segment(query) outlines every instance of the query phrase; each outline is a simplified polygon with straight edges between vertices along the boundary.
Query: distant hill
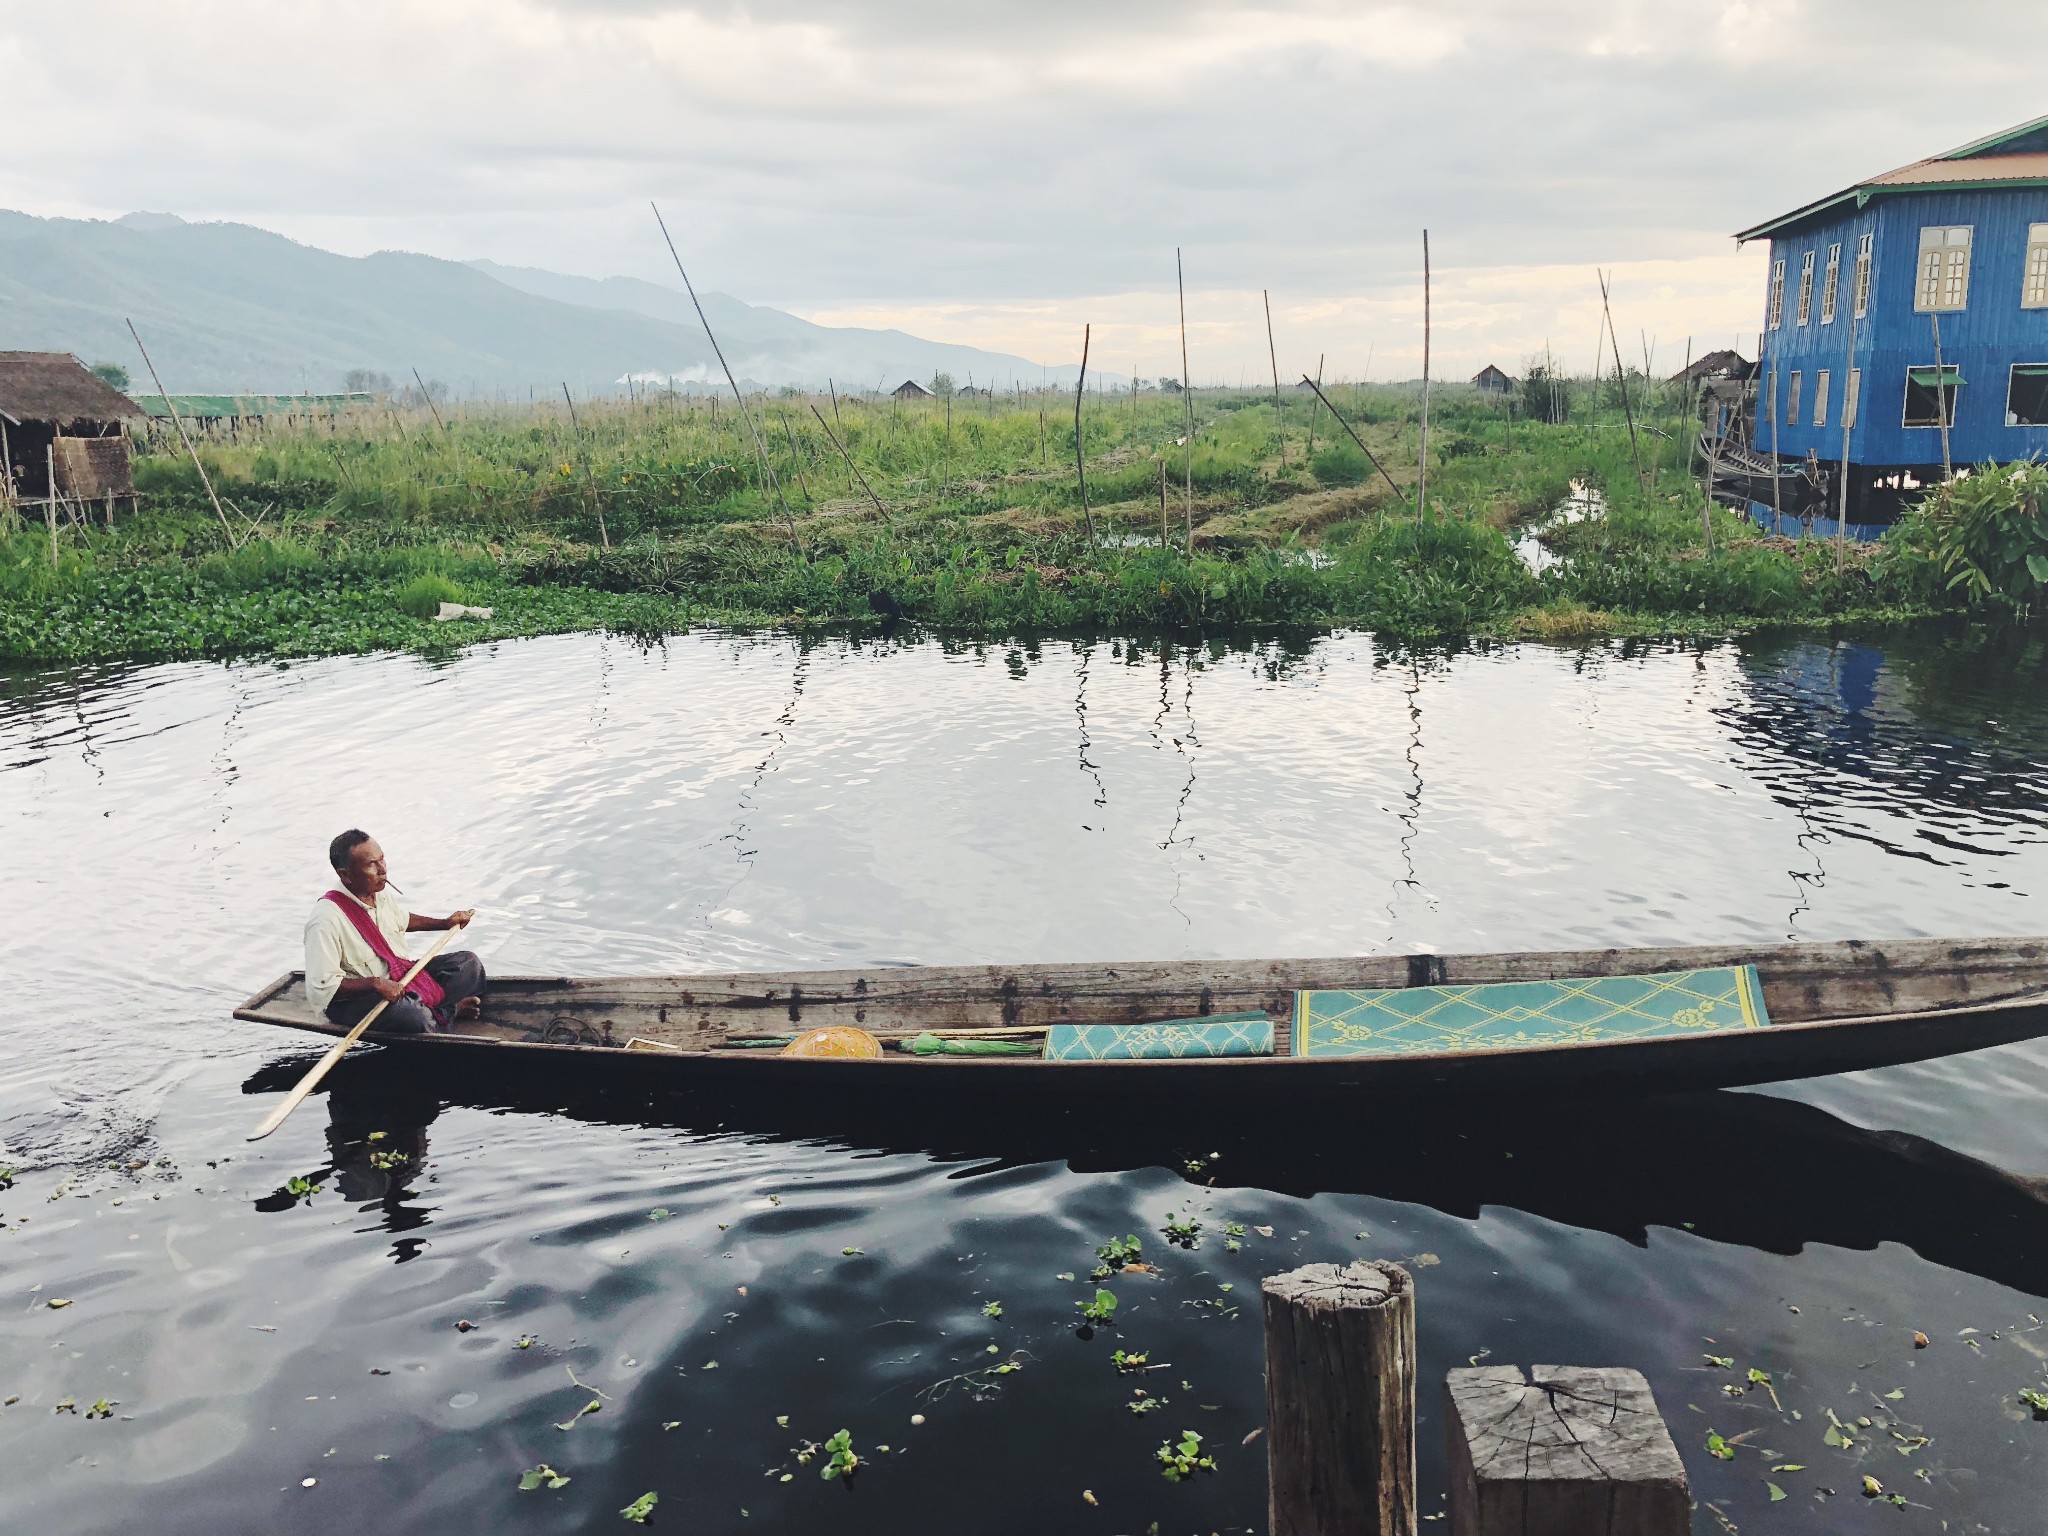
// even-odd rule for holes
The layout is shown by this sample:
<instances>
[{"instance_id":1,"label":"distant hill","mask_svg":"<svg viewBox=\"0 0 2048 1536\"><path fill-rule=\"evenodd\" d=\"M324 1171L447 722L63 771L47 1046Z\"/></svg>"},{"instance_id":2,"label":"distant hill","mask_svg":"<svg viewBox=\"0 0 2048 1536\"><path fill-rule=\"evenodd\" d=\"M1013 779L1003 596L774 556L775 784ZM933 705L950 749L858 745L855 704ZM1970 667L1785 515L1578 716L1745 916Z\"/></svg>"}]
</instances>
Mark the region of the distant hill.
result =
<instances>
[{"instance_id":1,"label":"distant hill","mask_svg":"<svg viewBox=\"0 0 2048 1536\"><path fill-rule=\"evenodd\" d=\"M722 384L715 359L683 291L632 279L592 280L486 262L462 263L394 251L346 258L240 223L189 223L166 214L133 214L113 222L45 218L0 209L0 349L46 349L124 363L143 390L147 379L123 320L133 318L172 392L323 392L338 389L347 370L370 369L407 382L413 369L458 393L552 393L566 380L579 391L606 391L628 375ZM1045 370L1028 360L881 331L818 326L787 313L708 293L701 296L728 360L744 382L771 387L791 382L867 389L945 370L963 383L1072 377L1073 367Z\"/></svg>"}]
</instances>

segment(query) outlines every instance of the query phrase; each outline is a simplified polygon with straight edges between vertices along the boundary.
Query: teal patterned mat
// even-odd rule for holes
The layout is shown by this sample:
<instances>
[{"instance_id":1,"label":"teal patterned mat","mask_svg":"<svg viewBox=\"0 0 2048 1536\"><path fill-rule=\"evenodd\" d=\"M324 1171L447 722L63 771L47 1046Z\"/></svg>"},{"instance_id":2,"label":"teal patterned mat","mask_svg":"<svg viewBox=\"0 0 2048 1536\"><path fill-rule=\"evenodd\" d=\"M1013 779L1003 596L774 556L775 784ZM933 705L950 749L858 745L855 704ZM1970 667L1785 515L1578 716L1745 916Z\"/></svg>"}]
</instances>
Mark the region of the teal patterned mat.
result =
<instances>
[{"instance_id":1,"label":"teal patterned mat","mask_svg":"<svg viewBox=\"0 0 2048 1536\"><path fill-rule=\"evenodd\" d=\"M1261 1011L1150 1023L1117 1025L1053 1025L1048 1032L1045 1049L1046 1061L1092 1061L1274 1055L1275 1031L1270 1017Z\"/></svg>"},{"instance_id":2,"label":"teal patterned mat","mask_svg":"<svg viewBox=\"0 0 2048 1536\"><path fill-rule=\"evenodd\" d=\"M1347 1057L1536 1048L1607 1041L1659 1038L1766 1026L1769 1020L1753 965L1657 975L1354 991L1308 991L1295 993L1294 1055L1317 1057Z\"/></svg>"}]
</instances>

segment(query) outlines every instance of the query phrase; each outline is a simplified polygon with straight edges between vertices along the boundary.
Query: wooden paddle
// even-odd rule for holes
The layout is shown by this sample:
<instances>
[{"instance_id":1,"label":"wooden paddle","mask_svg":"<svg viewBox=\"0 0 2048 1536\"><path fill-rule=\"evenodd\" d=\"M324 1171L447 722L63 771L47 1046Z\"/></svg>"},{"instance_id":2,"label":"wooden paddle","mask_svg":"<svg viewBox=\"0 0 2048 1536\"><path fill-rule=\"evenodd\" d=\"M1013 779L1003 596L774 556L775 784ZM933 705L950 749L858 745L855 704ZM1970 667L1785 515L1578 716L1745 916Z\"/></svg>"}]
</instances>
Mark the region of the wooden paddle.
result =
<instances>
[{"instance_id":1,"label":"wooden paddle","mask_svg":"<svg viewBox=\"0 0 2048 1536\"><path fill-rule=\"evenodd\" d=\"M311 1092L346 1052L384 1011L390 1000L381 998L348 1033L339 1040L290 1092L280 1106L269 1115L247 1139L252 1142L270 1135ZM402 994L461 927L451 926L407 972L400 983Z\"/></svg>"}]
</instances>

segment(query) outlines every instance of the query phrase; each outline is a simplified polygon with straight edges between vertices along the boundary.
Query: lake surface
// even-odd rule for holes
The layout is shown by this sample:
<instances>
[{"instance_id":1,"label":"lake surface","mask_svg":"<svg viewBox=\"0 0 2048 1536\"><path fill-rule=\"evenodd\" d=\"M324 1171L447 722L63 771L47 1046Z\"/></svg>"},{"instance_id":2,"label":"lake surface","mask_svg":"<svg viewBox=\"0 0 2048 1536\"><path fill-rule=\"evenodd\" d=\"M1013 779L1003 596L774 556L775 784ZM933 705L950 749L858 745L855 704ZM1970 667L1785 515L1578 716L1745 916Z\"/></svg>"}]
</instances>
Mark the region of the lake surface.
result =
<instances>
[{"instance_id":1,"label":"lake surface","mask_svg":"<svg viewBox=\"0 0 2048 1536\"><path fill-rule=\"evenodd\" d=\"M1695 1481L1698 1531L2039 1532L2048 1437L2017 1396L2048 1381L2048 1202L2047 1050L2041 1043L1770 1090L1613 1105L1313 1118L1276 1106L995 1115L848 1101L838 1112L416 1074L401 1056L366 1050L265 1143L242 1139L314 1054L294 1038L228 1018L240 998L290 966L336 830L371 828L417 911L480 908L473 944L497 971L635 973L818 965L1476 950L2048 931L2048 658L2037 643L1963 637L1408 653L1344 635L1299 648L859 644L699 633L652 648L588 635L506 644L436 663L401 657L0 675L0 967L10 998L0 1034L0 1322L0 1529L57 1533L607 1531L647 1491L667 1531L1220 1533L1264 1528L1259 1276L1315 1260L1407 1259L1418 1280L1424 1512L1442 1510L1442 1373L1471 1361L1629 1365L1647 1373ZM1116 1328L1075 1333L1096 1245L1130 1233L1159 1272L1116 1279ZM1215 1474L1166 1483L1153 1453L1185 1428L1216 1452ZM844 1428L867 1465L846 1485L797 1453ZM1169 1214L1201 1223L1198 1248L1168 1247ZM570 1482L521 1492L520 1472L545 1462ZM1865 1474L1910 1502L1866 1509ZM1153 1371L1119 1376L1114 1349L1146 1352Z\"/></svg>"}]
</instances>

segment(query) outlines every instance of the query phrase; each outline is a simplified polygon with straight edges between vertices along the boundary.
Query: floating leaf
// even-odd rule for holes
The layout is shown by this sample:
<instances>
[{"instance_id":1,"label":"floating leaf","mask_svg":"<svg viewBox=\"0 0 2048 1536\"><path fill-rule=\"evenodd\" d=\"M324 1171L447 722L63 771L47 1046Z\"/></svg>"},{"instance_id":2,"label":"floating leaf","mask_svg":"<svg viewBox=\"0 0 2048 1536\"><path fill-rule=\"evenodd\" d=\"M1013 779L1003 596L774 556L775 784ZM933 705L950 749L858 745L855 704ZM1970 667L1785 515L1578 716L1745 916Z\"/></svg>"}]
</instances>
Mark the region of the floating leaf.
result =
<instances>
[{"instance_id":1,"label":"floating leaf","mask_svg":"<svg viewBox=\"0 0 2048 1536\"><path fill-rule=\"evenodd\" d=\"M1727 1357L1711 1355L1703 1356L1708 1365L1726 1370L1733 1369L1735 1362L1733 1357Z\"/></svg>"},{"instance_id":2,"label":"floating leaf","mask_svg":"<svg viewBox=\"0 0 2048 1536\"><path fill-rule=\"evenodd\" d=\"M573 1429L577 1421L582 1417L598 1412L602 1404L594 1398L567 1421L555 1424L556 1429L566 1432Z\"/></svg>"},{"instance_id":3,"label":"floating leaf","mask_svg":"<svg viewBox=\"0 0 2048 1536\"><path fill-rule=\"evenodd\" d=\"M1706 1438L1706 1448L1711 1455L1722 1460L1733 1460L1735 1455L1735 1449L1718 1433L1710 1430Z\"/></svg>"},{"instance_id":4,"label":"floating leaf","mask_svg":"<svg viewBox=\"0 0 2048 1536\"><path fill-rule=\"evenodd\" d=\"M542 1463L521 1473L518 1486L521 1491L529 1491L544 1486L552 1490L566 1486L571 1479L559 1473L548 1464Z\"/></svg>"},{"instance_id":5,"label":"floating leaf","mask_svg":"<svg viewBox=\"0 0 2048 1536\"><path fill-rule=\"evenodd\" d=\"M666 1208L657 1208L648 1214L648 1221L653 1222L659 1222L670 1218L672 1213Z\"/></svg>"},{"instance_id":6,"label":"floating leaf","mask_svg":"<svg viewBox=\"0 0 2048 1536\"><path fill-rule=\"evenodd\" d=\"M993 1300L983 1305L982 1316L992 1319L999 1319L1003 1314L1003 1308L1000 1300Z\"/></svg>"},{"instance_id":7,"label":"floating leaf","mask_svg":"<svg viewBox=\"0 0 2048 1536\"><path fill-rule=\"evenodd\" d=\"M1885 1491L1882 1484L1876 1477L1867 1474L1862 1477L1861 1484L1861 1490L1864 1496L1874 1498L1883 1496Z\"/></svg>"},{"instance_id":8,"label":"floating leaf","mask_svg":"<svg viewBox=\"0 0 2048 1536\"><path fill-rule=\"evenodd\" d=\"M1785 1463L1772 1466L1771 1470L1775 1473L1792 1473L1802 1471L1806 1469L1804 1464L1790 1463Z\"/></svg>"},{"instance_id":9,"label":"floating leaf","mask_svg":"<svg viewBox=\"0 0 2048 1536\"><path fill-rule=\"evenodd\" d=\"M651 1517L658 1502L658 1493L649 1490L620 1511L621 1516L628 1522L646 1524Z\"/></svg>"},{"instance_id":10,"label":"floating leaf","mask_svg":"<svg viewBox=\"0 0 2048 1536\"><path fill-rule=\"evenodd\" d=\"M821 1469L821 1479L828 1480L851 1478L861 1465L861 1461L851 1448L849 1431L843 1428L826 1440L824 1447L830 1458L826 1466Z\"/></svg>"},{"instance_id":11,"label":"floating leaf","mask_svg":"<svg viewBox=\"0 0 2048 1536\"><path fill-rule=\"evenodd\" d=\"M1767 1481L1766 1486L1771 1503L1785 1500L1787 1496L1784 1490L1776 1483Z\"/></svg>"},{"instance_id":12,"label":"floating leaf","mask_svg":"<svg viewBox=\"0 0 2048 1536\"><path fill-rule=\"evenodd\" d=\"M842 1256L862 1256L864 1251L860 1247L849 1246L842 1249Z\"/></svg>"}]
</instances>

